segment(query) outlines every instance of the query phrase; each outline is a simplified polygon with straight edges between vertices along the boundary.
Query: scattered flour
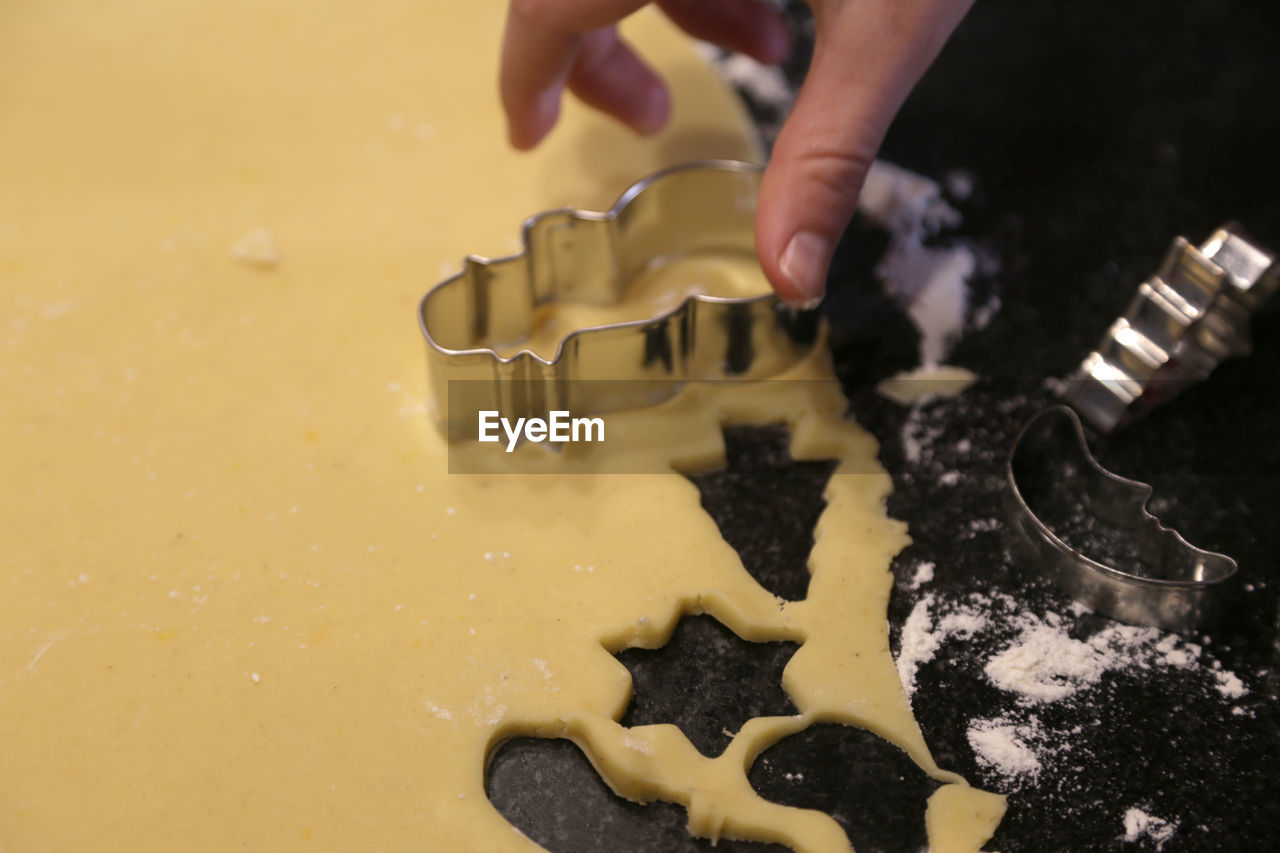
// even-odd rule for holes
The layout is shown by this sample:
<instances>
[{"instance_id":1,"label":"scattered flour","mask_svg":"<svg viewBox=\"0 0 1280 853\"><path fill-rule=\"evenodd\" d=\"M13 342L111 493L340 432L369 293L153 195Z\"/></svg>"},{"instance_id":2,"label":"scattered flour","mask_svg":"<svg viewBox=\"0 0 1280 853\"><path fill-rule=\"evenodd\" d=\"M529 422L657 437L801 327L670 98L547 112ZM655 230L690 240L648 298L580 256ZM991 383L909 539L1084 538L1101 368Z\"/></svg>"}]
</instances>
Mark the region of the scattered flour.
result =
<instances>
[{"instance_id":1,"label":"scattered flour","mask_svg":"<svg viewBox=\"0 0 1280 853\"><path fill-rule=\"evenodd\" d=\"M941 419L927 421L922 411L928 399L920 399L913 404L901 428L900 438L906 460L911 463L918 463L922 458L924 449L933 446L945 431Z\"/></svg>"},{"instance_id":2,"label":"scattered flour","mask_svg":"<svg viewBox=\"0 0 1280 853\"><path fill-rule=\"evenodd\" d=\"M970 610L961 610L947 613L938 623L938 631L943 636L949 638L954 636L963 639L969 639L987 626L988 622L986 615Z\"/></svg>"},{"instance_id":3,"label":"scattered flour","mask_svg":"<svg viewBox=\"0 0 1280 853\"><path fill-rule=\"evenodd\" d=\"M1122 840L1126 842L1136 842L1145 837L1151 839L1158 851L1170 840L1176 831L1178 824L1149 814L1136 807L1131 807L1125 812L1123 820L1125 832Z\"/></svg>"},{"instance_id":4,"label":"scattered flour","mask_svg":"<svg viewBox=\"0 0 1280 853\"><path fill-rule=\"evenodd\" d=\"M931 660L941 646L943 636L934 630L930 610L934 601L933 594L926 594L916 603L903 626L896 666L905 691L908 697L914 694L916 686L916 677L919 666Z\"/></svg>"},{"instance_id":5,"label":"scattered flour","mask_svg":"<svg viewBox=\"0 0 1280 853\"><path fill-rule=\"evenodd\" d=\"M1205 677L1204 691L1215 691L1225 699L1237 699L1249 692L1242 680L1215 660L1205 658L1202 645L1158 629L1113 623L1089 636L1072 636L1075 620L1088 611L1073 605L1067 617L1050 611L1042 615L1026 610L1015 598L1003 593L970 593L957 602L928 591L917 600L901 630L896 665L907 697L915 695L919 668L936 657L948 641L977 639L986 659L979 658L982 676L994 687L1011 695L1016 705L1001 718L972 720L966 737L981 768L1002 780L1009 789L1036 782L1040 769L1050 767L1052 758L1069 754L1075 747L1081 728L1053 727L1042 721L1042 713L1050 704L1081 700L1111 672L1141 672L1155 669L1196 671ZM921 563L907 588L918 589L933 578L934 564ZM1236 716L1250 716L1247 710L1237 707L1229 712Z\"/></svg>"},{"instance_id":6,"label":"scattered flour","mask_svg":"<svg viewBox=\"0 0 1280 853\"><path fill-rule=\"evenodd\" d=\"M988 661L984 671L989 681L996 687L1018 694L1021 702L1051 702L1061 700L1098 681L1109 667L1102 653L1089 644L1070 638L1063 630L1041 623L1026 628L1016 642Z\"/></svg>"},{"instance_id":7,"label":"scattered flour","mask_svg":"<svg viewBox=\"0 0 1280 853\"><path fill-rule=\"evenodd\" d=\"M1217 681L1216 688L1222 696L1232 699L1241 698L1249 692L1240 679L1235 674L1228 671L1219 671L1214 673Z\"/></svg>"},{"instance_id":8,"label":"scattered flour","mask_svg":"<svg viewBox=\"0 0 1280 853\"><path fill-rule=\"evenodd\" d=\"M1185 643L1176 634L1162 636L1158 629L1116 623L1085 640L1078 640L1069 635L1061 615L1050 613L1042 619L1031 614L1018 616L1019 637L989 660L984 670L986 677L994 686L1016 694L1022 704L1032 704L1059 701L1096 684L1108 672L1126 668L1147 669L1154 665L1188 670L1198 664L1201 649L1198 645Z\"/></svg>"},{"instance_id":9,"label":"scattered flour","mask_svg":"<svg viewBox=\"0 0 1280 853\"><path fill-rule=\"evenodd\" d=\"M921 562L917 567L908 588L917 589L923 585L932 581L934 576L935 563L929 562Z\"/></svg>"},{"instance_id":10,"label":"scattered flour","mask_svg":"<svg viewBox=\"0 0 1280 853\"><path fill-rule=\"evenodd\" d=\"M980 765L1006 778L1031 777L1037 776L1042 768L1040 760L1027 742L1039 735L1038 723L1020 724L1003 719L973 721L967 731L967 739Z\"/></svg>"},{"instance_id":11,"label":"scattered flour","mask_svg":"<svg viewBox=\"0 0 1280 853\"><path fill-rule=\"evenodd\" d=\"M916 677L919 667L933 659L943 642L952 637L969 639L988 625L987 616L978 610L970 608L951 609L935 622L931 610L936 600L933 594L927 593L917 602L903 626L900 641L900 650L896 663L900 679L909 698L915 693ZM917 571L916 578L920 577L927 565L928 578L932 580L933 564L925 563Z\"/></svg>"},{"instance_id":12,"label":"scattered flour","mask_svg":"<svg viewBox=\"0 0 1280 853\"><path fill-rule=\"evenodd\" d=\"M971 308L968 282L978 270L978 258L973 246L958 240L942 246L928 245L928 241L945 229L956 228L961 222L961 216L944 198L941 186L930 179L884 161L875 161L867 176L859 201L859 211L871 221L889 232L889 244L875 271L887 295L903 307L920 334L920 362L926 368L941 364L955 341L963 331Z\"/></svg>"}]
</instances>

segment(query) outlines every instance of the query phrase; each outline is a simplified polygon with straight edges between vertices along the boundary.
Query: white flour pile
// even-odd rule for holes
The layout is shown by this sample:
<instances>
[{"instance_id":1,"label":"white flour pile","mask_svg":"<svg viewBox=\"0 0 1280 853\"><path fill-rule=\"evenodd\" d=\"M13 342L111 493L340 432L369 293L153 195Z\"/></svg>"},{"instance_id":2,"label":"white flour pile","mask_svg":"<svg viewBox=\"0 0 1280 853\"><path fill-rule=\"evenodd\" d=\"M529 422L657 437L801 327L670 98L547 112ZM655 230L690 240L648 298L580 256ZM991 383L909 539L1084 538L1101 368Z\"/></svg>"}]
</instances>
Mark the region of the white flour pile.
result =
<instances>
[{"instance_id":1,"label":"white flour pile","mask_svg":"<svg viewBox=\"0 0 1280 853\"><path fill-rule=\"evenodd\" d=\"M1174 834L1179 825L1149 814L1134 806L1126 811L1123 820L1125 832L1122 840L1126 842L1136 842L1144 838L1149 838L1155 845L1157 850L1161 850Z\"/></svg>"},{"instance_id":2,"label":"white flour pile","mask_svg":"<svg viewBox=\"0 0 1280 853\"><path fill-rule=\"evenodd\" d=\"M884 161L876 161L868 174L859 201L859 212L889 233L889 244L875 271L886 294L904 309L920 334L920 368L910 375L919 378L932 378L943 365L953 343L967 327L983 328L999 309L998 298L978 307L971 306L969 282L984 260L989 268L993 263L981 257L972 244L963 240L951 240L937 246L929 243L942 232L960 226L962 216L945 200L942 187L935 181ZM944 372L947 379L957 379L953 368Z\"/></svg>"},{"instance_id":3,"label":"white flour pile","mask_svg":"<svg viewBox=\"0 0 1280 853\"><path fill-rule=\"evenodd\" d=\"M1040 760L1032 745L1044 740L1044 733L1037 721L1020 724L1002 717L991 720L977 720L971 723L967 731L967 739L980 765L1005 777L1037 776L1042 768Z\"/></svg>"}]
</instances>

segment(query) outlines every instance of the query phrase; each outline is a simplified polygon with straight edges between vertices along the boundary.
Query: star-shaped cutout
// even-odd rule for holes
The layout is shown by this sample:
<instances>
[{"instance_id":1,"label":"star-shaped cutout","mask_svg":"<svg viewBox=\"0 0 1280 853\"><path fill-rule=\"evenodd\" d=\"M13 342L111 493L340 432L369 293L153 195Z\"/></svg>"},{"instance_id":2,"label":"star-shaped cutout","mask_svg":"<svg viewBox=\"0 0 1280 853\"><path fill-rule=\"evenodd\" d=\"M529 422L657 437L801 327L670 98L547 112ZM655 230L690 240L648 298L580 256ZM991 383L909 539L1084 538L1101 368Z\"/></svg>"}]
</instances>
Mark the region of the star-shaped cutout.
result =
<instances>
[{"instance_id":1,"label":"star-shaped cutout","mask_svg":"<svg viewBox=\"0 0 1280 853\"><path fill-rule=\"evenodd\" d=\"M720 754L745 722L756 717L794 715L797 711L781 687L781 672L799 646L790 642L746 642L710 616L686 616L681 619L667 644L656 650L628 649L615 655L629 670L633 681L633 697L620 723L629 727L663 723L675 724L698 750L710 758Z\"/></svg>"},{"instance_id":2,"label":"star-shaped cutout","mask_svg":"<svg viewBox=\"0 0 1280 853\"><path fill-rule=\"evenodd\" d=\"M723 469L689 477L700 490L703 509L714 519L723 538L735 549L748 573L767 590L784 599L799 600L806 596L809 582L808 556L813 544L813 529L825 506L823 491L837 464L836 460L798 461L789 456L789 432L784 425L727 427L723 430L728 464Z\"/></svg>"}]
</instances>

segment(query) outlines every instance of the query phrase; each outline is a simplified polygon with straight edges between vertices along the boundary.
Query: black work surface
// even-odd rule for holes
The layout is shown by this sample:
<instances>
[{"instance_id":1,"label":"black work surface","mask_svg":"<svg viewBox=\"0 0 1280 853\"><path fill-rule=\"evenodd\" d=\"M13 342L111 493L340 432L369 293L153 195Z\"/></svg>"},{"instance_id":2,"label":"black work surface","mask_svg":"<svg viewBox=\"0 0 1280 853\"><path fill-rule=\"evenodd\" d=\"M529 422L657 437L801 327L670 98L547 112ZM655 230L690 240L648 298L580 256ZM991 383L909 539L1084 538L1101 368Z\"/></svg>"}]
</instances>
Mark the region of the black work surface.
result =
<instances>
[{"instance_id":1,"label":"black work surface","mask_svg":"<svg viewBox=\"0 0 1280 853\"><path fill-rule=\"evenodd\" d=\"M983 377L963 397L925 405L913 413L876 395L873 381L915 363L916 335L910 323L879 292L871 272L886 237L857 223L841 245L826 304L836 364L856 419L875 434L894 483L890 514L909 523L913 544L897 558L888 620L895 654L906 618L926 594L939 603L1013 601L1028 613L1059 613L1072 636L1087 637L1112 623L1071 609L1071 601L1006 554L1000 527L1001 468L1018 425L1052 399L1042 380L1070 372L1154 269L1175 234L1200 242L1220 223L1235 219L1263 243L1280 248L1280 61L1280 22L1275 5L1218 2L1082 3L980 1L902 111L881 152L885 159L937 179L962 169L976 190L957 205L965 217L961 236L998 260L998 270L974 284L977 293L998 292L1003 307L986 328L966 333L949 358ZM984 678L983 665L1009 636L946 643L918 671L913 706L937 762L987 789L1009 794L1009 811L988 849L1004 851L1158 849L1151 835L1126 844L1124 814L1133 807L1177 824L1162 850L1275 850L1280 832L1277 611L1280 520L1280 304L1256 317L1254 355L1225 365L1208 381L1138 424L1093 445L1107 468L1154 484L1161 518L1197 545L1231 554L1240 564L1237 602L1224 624L1185 638L1202 646L1197 667L1110 671L1082 697L1031 709ZM935 786L893 747L849 727L821 726L783 741L758 758L749 778L765 798L833 813L859 851L922 849L924 800ZM679 806L628 804L609 793L576 747L565 741L519 740L498 748L490 768L490 799L525 833L553 851L712 850L709 842L688 836ZM777 678L793 649L783 644L744 644L708 617L686 618L666 648L620 655L634 675L637 695L623 723L676 722L710 755L749 717L790 712ZM764 429L730 435L730 470L697 479L706 507L754 574L784 598L803 597L807 531L820 508L826 469L789 463L784 436ZM973 720L1035 717L1044 737L1040 774L1011 779L979 764L966 734ZM1237 675L1248 693L1232 697L1215 688L1220 670ZM720 851L782 850L778 846L720 841ZM933 580L916 586L911 580L923 562L936 564ZM798 80L804 56L789 71Z\"/></svg>"}]
</instances>

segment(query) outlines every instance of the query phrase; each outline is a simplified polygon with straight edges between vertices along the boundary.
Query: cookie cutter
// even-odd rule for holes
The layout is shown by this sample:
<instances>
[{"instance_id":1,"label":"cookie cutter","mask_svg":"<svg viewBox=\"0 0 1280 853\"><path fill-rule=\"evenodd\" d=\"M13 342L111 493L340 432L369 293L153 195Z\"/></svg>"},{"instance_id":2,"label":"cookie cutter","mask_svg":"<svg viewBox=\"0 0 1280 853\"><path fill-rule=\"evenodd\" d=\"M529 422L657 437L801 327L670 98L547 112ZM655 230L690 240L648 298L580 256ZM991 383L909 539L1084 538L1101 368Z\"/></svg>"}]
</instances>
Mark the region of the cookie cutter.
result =
<instances>
[{"instance_id":1,"label":"cookie cutter","mask_svg":"<svg viewBox=\"0 0 1280 853\"><path fill-rule=\"evenodd\" d=\"M1181 631L1214 621L1221 614L1229 599L1230 586L1226 582L1237 573L1237 563L1228 556L1191 546L1180 534L1166 527L1146 509L1153 492L1149 485L1115 475L1102 467L1090 453L1080 419L1072 409L1057 404L1038 413L1020 431L1006 464L1005 505L1011 551L1046 569L1063 590L1093 610L1123 621ZM1083 512L1085 532L1124 545L1124 551L1106 565L1063 540L1041 515L1056 499ZM1069 479L1081 483L1080 496L1064 487Z\"/></svg>"},{"instance_id":2,"label":"cookie cutter","mask_svg":"<svg viewBox=\"0 0 1280 853\"><path fill-rule=\"evenodd\" d=\"M810 352L817 338L817 313L788 307L773 294L739 298L695 294L674 308L652 318L578 329L562 339L550 360L526 349L505 356L498 352L526 340L535 329L538 310L557 302L615 303L623 300L628 282L651 266L684 255L735 254L754 258L754 214L762 170L759 166L735 161L701 161L659 171L628 188L607 212L563 209L540 213L524 222L522 252L501 258L466 257L462 271L430 288L419 305L419 323L425 340L437 424L450 439L475 438L477 412L496 409L505 417L544 417L555 409L589 415L652 405L675 395L683 381L710 379L760 379L782 372Z\"/></svg>"},{"instance_id":3,"label":"cookie cutter","mask_svg":"<svg viewBox=\"0 0 1280 853\"><path fill-rule=\"evenodd\" d=\"M1235 223L1219 227L1206 242L1195 248L1184 237L1178 237L1155 275L1141 284L1126 312L1110 326L1099 345L1067 379L1062 397L1102 433L1106 433L1143 415L1209 375L1226 358L1247 355L1251 350L1249 319L1256 309L1280 286L1280 266L1274 253L1248 238Z\"/></svg>"}]
</instances>

